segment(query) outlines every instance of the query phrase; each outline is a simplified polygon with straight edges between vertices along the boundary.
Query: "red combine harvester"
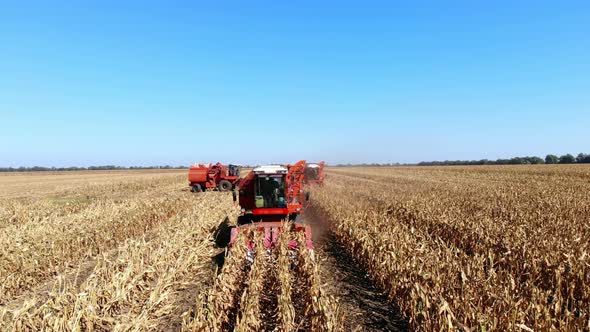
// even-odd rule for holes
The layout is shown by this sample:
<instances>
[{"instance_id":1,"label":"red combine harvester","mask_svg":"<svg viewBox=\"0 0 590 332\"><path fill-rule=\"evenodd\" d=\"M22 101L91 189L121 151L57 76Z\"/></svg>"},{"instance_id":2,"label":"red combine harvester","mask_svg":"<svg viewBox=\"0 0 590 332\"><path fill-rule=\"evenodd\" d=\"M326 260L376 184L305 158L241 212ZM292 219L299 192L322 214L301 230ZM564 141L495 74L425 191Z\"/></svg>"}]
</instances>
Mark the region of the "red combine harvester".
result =
<instances>
[{"instance_id":1,"label":"red combine harvester","mask_svg":"<svg viewBox=\"0 0 590 332\"><path fill-rule=\"evenodd\" d=\"M243 213L238 219L238 227L231 229L230 246L234 242L239 231L247 227L253 227L258 231L264 232L264 246L269 251L275 244L285 225L285 220L292 221L288 224L291 231L304 232L307 248L313 249L310 226L295 221L303 209L303 202L308 198L303 189L304 172L306 163L302 160L293 165L281 166L277 165L261 166L255 168L239 183L239 204ZM290 241L289 246L293 248L297 246L296 241Z\"/></svg>"},{"instance_id":2,"label":"red combine harvester","mask_svg":"<svg viewBox=\"0 0 590 332\"><path fill-rule=\"evenodd\" d=\"M230 191L234 189L240 178L239 170L239 166L235 165L231 165L225 166L220 163L214 164L209 163L207 164L195 164L190 167L188 177L189 185L193 192L202 192L203 190L216 188L220 191Z\"/></svg>"},{"instance_id":3,"label":"red combine harvester","mask_svg":"<svg viewBox=\"0 0 590 332\"><path fill-rule=\"evenodd\" d=\"M306 184L315 184L322 185L325 178L324 171L325 161L321 161L318 163L312 163L306 164L305 171L305 175L304 179Z\"/></svg>"}]
</instances>

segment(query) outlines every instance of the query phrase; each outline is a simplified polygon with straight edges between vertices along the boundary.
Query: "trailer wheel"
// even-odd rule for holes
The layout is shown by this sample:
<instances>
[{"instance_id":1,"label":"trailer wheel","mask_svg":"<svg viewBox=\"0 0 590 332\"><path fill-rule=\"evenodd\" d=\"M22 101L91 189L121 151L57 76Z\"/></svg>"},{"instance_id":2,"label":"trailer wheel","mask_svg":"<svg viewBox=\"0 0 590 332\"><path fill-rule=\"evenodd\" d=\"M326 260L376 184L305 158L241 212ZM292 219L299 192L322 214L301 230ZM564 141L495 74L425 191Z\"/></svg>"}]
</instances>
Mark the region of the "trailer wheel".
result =
<instances>
[{"instance_id":1,"label":"trailer wheel","mask_svg":"<svg viewBox=\"0 0 590 332\"><path fill-rule=\"evenodd\" d=\"M221 180L218 185L218 190L222 192L229 191L232 189L232 185L230 181L225 180Z\"/></svg>"},{"instance_id":2,"label":"trailer wheel","mask_svg":"<svg viewBox=\"0 0 590 332\"><path fill-rule=\"evenodd\" d=\"M197 193L202 192L202 188L200 184L194 184L192 188L192 192Z\"/></svg>"}]
</instances>

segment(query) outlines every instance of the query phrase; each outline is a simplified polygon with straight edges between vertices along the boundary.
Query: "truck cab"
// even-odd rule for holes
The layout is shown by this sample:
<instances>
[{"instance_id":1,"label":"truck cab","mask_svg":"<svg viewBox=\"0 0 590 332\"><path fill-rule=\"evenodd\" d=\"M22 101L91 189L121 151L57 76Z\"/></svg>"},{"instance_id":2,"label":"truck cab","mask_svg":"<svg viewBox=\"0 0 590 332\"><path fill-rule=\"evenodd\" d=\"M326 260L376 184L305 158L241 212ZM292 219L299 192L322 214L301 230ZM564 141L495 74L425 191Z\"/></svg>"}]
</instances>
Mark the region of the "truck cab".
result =
<instances>
[{"instance_id":1,"label":"truck cab","mask_svg":"<svg viewBox=\"0 0 590 332\"><path fill-rule=\"evenodd\" d=\"M294 165L273 165L259 166L253 169L241 182L239 188L239 204L242 210L243 216L239 219L240 223L267 221L278 221L288 218L292 221L301 212L303 199L303 188L302 184L305 161L301 161Z\"/></svg>"},{"instance_id":2,"label":"truck cab","mask_svg":"<svg viewBox=\"0 0 590 332\"><path fill-rule=\"evenodd\" d=\"M287 208L285 188L287 169L282 167L262 166L254 169L253 171L256 175L254 185L254 203L256 209L283 209Z\"/></svg>"}]
</instances>

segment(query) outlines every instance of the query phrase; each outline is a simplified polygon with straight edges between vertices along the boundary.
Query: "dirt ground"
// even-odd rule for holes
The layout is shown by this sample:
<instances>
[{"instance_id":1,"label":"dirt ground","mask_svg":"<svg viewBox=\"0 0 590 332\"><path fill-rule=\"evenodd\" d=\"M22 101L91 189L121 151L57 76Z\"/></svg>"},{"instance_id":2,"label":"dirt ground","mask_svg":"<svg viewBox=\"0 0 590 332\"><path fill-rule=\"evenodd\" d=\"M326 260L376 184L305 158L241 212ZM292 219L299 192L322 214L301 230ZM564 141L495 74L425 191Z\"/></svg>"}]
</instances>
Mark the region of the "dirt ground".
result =
<instances>
[{"instance_id":1,"label":"dirt ground","mask_svg":"<svg viewBox=\"0 0 590 332\"><path fill-rule=\"evenodd\" d=\"M329 221L322 217L310 205L302 217L305 223L312 225L313 238L316 256L319 260L322 282L326 285L326 289L329 294L337 298L345 315L345 327L347 331L408 331L407 323L401 316L398 310L388 302L386 297L380 289L375 286L363 269L346 251L345 247L335 239L330 230Z\"/></svg>"}]
</instances>

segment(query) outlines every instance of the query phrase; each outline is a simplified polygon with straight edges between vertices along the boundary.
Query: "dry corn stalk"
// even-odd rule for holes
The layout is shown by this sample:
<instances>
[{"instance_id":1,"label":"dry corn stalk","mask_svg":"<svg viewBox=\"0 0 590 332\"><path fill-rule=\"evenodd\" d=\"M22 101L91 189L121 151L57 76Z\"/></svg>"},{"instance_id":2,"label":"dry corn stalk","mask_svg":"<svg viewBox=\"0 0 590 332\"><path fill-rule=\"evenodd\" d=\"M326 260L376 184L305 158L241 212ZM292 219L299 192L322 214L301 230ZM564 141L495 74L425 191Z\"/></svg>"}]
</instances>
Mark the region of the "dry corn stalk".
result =
<instances>
[{"instance_id":1,"label":"dry corn stalk","mask_svg":"<svg viewBox=\"0 0 590 332\"><path fill-rule=\"evenodd\" d=\"M210 231L234 210L227 195L214 195L205 194L198 199L188 193L177 193L166 199L179 206L155 204L154 209L173 208L175 213L163 212L170 217L162 222L155 218L148 218L148 222L154 223L152 227L144 228L141 237L126 239L114 250L104 252L97 256L87 275L83 273L71 277L60 278L51 291L36 293L37 297L22 303L15 302L0 310L0 330L54 330L58 331L87 330L124 330L149 331L175 321L180 325L182 318L181 306L186 292L197 294L205 292L203 281L211 277L210 260L214 247ZM90 223L83 226L91 229L96 226ZM116 232L117 227L104 232Z\"/></svg>"},{"instance_id":2,"label":"dry corn stalk","mask_svg":"<svg viewBox=\"0 0 590 332\"><path fill-rule=\"evenodd\" d=\"M587 328L590 313L589 300L590 269L587 261L590 248L590 230L587 226L590 221L589 176L588 168L582 165L574 167L445 167L419 168L346 168L332 170L328 183L315 193L315 206L332 219L334 233L356 259L366 266L372 277L401 308L415 330L449 329L515 330L525 326L537 330L553 329L576 330Z\"/></svg>"}]
</instances>

